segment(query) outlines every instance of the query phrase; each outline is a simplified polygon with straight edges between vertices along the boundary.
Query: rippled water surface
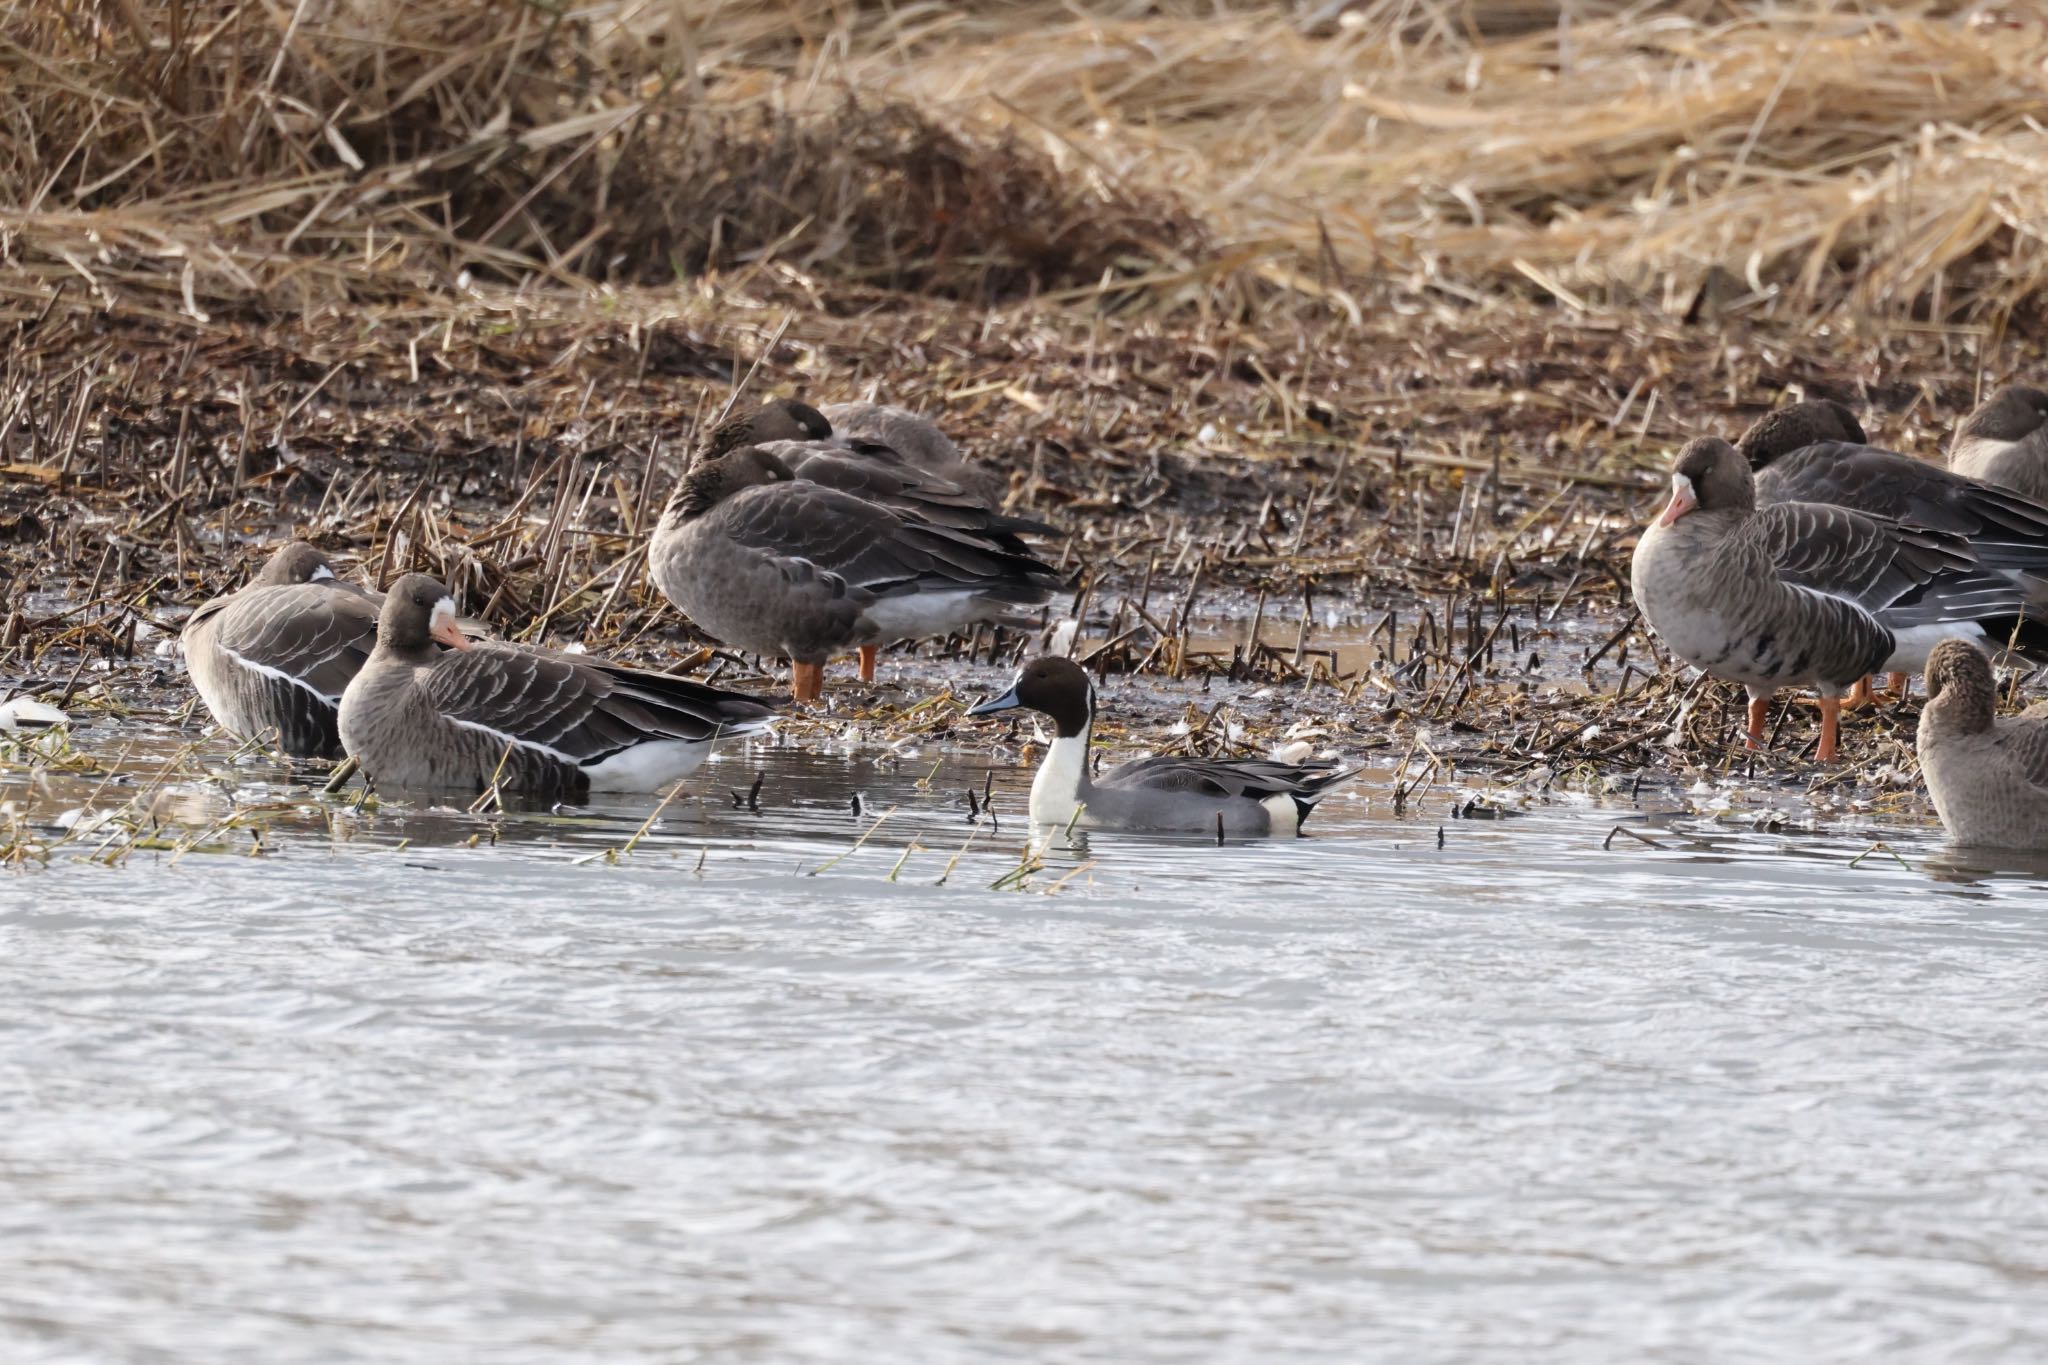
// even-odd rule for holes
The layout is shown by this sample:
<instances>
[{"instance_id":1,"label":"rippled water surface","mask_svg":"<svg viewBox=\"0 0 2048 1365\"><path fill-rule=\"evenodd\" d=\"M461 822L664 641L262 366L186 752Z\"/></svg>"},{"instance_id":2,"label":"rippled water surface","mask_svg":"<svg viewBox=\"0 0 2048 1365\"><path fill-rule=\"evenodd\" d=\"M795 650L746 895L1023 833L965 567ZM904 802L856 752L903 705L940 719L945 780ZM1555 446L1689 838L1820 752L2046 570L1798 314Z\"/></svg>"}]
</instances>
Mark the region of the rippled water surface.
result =
<instances>
[{"instance_id":1,"label":"rippled water surface","mask_svg":"<svg viewBox=\"0 0 2048 1365\"><path fill-rule=\"evenodd\" d=\"M2041 867L1958 865L1925 825L1839 822L1768 834L1678 810L1679 794L1533 800L1506 819L1393 818L1384 773L1324 805L1307 840L1233 846L1096 836L1020 873L1021 825L970 826L962 793L985 775L966 755L838 756L772 751L723 758L622 858L647 804L508 816L338 806L271 779L263 857L234 826L182 856L143 847L108 867L74 858L1 879L0 1360L47 1361L2031 1360L2048 1355L2048 912ZM1023 773L1002 771L997 812L1022 810ZM762 811L732 806L759 769Z\"/></svg>"}]
</instances>

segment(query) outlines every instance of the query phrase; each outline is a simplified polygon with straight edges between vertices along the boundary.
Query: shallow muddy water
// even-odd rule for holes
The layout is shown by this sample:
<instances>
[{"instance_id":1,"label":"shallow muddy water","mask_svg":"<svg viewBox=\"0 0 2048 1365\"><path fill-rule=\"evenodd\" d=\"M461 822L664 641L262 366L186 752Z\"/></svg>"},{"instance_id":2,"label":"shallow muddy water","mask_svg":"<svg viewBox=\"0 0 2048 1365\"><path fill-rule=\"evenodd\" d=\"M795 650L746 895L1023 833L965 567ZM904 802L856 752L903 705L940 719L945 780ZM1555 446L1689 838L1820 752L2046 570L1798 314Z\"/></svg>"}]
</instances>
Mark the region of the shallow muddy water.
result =
<instances>
[{"instance_id":1,"label":"shallow muddy water","mask_svg":"<svg viewBox=\"0 0 2048 1365\"><path fill-rule=\"evenodd\" d=\"M173 785L160 815L187 832L92 863L94 830L58 845L64 812L111 803L119 784L51 774L0 789L51 852L48 867L0 874L1 1358L44 1361L2008 1360L2048 1352L2048 1157L2047 866L1953 857L1930 825L1806 809L1801 789L1492 796L1494 819L1448 818L1476 792L1435 791L1397 820L1380 768L1320 808L1307 839L1231 845L1095 834L1022 873L1024 770L996 772L996 828L965 819L988 752L876 748L854 738L842 753L759 746L714 760L623 858L651 803L490 816L390 803L360 812L213 744L201 766L230 775ZM147 772L184 737L153 731L123 765ZM111 754L115 727L86 727L78 747ZM759 772L761 811L734 807Z\"/></svg>"}]
</instances>

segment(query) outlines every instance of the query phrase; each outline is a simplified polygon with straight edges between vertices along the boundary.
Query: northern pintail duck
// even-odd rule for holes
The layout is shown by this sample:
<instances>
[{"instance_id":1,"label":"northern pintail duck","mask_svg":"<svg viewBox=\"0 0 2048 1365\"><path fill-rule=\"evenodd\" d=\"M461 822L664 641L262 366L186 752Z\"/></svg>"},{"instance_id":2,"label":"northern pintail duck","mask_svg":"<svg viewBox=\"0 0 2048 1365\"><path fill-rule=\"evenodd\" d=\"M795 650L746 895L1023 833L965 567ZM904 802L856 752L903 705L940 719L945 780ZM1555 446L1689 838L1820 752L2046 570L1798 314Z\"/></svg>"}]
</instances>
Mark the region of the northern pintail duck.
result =
<instances>
[{"instance_id":1,"label":"northern pintail duck","mask_svg":"<svg viewBox=\"0 0 2048 1365\"><path fill-rule=\"evenodd\" d=\"M1988 658L1967 641L1946 641L1931 651L1926 670L1929 698L1920 715L1915 745L1929 794L1948 834L1958 843L2022 849L2048 849L2048 717L2031 708L2027 714L2000 719L1995 714L1996 690Z\"/></svg>"},{"instance_id":2,"label":"northern pintail duck","mask_svg":"<svg viewBox=\"0 0 2048 1365\"><path fill-rule=\"evenodd\" d=\"M821 484L795 479L785 463L759 447L745 447L699 464L686 476L654 533L650 551L651 574L664 595L704 631L730 647L792 660L792 689L798 701L815 701L821 693L823 663L833 654L861 648L863 680L873 679L873 649L895 641L950 633L981 622L1006 622L1013 611L1043 605L1058 583L1050 566L967 531L934 525Z\"/></svg>"},{"instance_id":3,"label":"northern pintail duck","mask_svg":"<svg viewBox=\"0 0 2048 1365\"><path fill-rule=\"evenodd\" d=\"M716 741L762 731L773 721L774 709L759 700L675 676L626 668L594 658L499 642L470 643L457 625L455 603L445 586L425 575L407 574L391 587L379 616L375 649L342 696L338 718L341 743L374 785L408 789L481 791L496 781L503 789L576 800L592 791L651 792L694 771Z\"/></svg>"},{"instance_id":4,"label":"northern pintail duck","mask_svg":"<svg viewBox=\"0 0 2048 1365\"><path fill-rule=\"evenodd\" d=\"M310 543L293 540L275 551L254 580L237 591L208 601L187 619L180 636L189 675L207 709L225 730L248 739L273 736L286 754L304 758L336 758L342 754L335 721L341 695L374 649L379 598L337 577L325 555Z\"/></svg>"},{"instance_id":5,"label":"northern pintail duck","mask_svg":"<svg viewBox=\"0 0 2048 1365\"><path fill-rule=\"evenodd\" d=\"M968 709L968 716L982 716L1017 708L1035 710L1052 720L1056 733L1031 785L1029 812L1034 823L1146 831L1169 831L1257 836L1298 832L1316 805L1333 787L1356 774L1327 761L1301 764L1269 760L1155 756L1128 762L1100 776L1091 774L1089 749L1095 710L1094 688L1087 672L1068 658L1042 657L1023 667L1007 691Z\"/></svg>"},{"instance_id":6,"label":"northern pintail duck","mask_svg":"<svg viewBox=\"0 0 2048 1365\"><path fill-rule=\"evenodd\" d=\"M1980 621L2016 613L2023 598L2012 580L1982 570L1962 538L1831 505L1795 502L1758 508L1750 468L1733 446L1715 438L1688 442L1673 460L1670 501L1640 539L1632 563L1632 594L1646 621L1676 656L1714 676L1744 684L1749 694L1749 744L1761 743L1769 699L1780 687L1808 685L1820 692L1823 726L1817 756L1825 762L1837 751L1841 695L1874 671L1918 672L1931 646L1944 637L1984 635Z\"/></svg>"},{"instance_id":7,"label":"northern pintail duck","mask_svg":"<svg viewBox=\"0 0 2048 1365\"><path fill-rule=\"evenodd\" d=\"M1963 420L1952 438L1948 463L1951 470L1987 483L2011 489L2039 502L2048 503L2048 394L2038 389L2017 385L2002 387Z\"/></svg>"}]
</instances>

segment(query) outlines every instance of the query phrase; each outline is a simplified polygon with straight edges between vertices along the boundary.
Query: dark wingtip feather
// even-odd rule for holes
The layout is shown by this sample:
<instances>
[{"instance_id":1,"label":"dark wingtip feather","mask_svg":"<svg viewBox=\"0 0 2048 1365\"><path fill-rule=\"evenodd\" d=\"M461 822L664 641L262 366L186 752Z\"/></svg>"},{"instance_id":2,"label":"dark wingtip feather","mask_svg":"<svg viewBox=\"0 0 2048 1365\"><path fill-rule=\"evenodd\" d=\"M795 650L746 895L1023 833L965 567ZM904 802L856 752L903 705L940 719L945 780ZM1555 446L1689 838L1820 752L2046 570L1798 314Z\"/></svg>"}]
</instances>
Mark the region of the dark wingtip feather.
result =
<instances>
[{"instance_id":1,"label":"dark wingtip feather","mask_svg":"<svg viewBox=\"0 0 2048 1365\"><path fill-rule=\"evenodd\" d=\"M2006 648L2035 665L2048 664L2048 621L2017 615L1985 617L1980 623L1992 643L1999 648Z\"/></svg>"}]
</instances>

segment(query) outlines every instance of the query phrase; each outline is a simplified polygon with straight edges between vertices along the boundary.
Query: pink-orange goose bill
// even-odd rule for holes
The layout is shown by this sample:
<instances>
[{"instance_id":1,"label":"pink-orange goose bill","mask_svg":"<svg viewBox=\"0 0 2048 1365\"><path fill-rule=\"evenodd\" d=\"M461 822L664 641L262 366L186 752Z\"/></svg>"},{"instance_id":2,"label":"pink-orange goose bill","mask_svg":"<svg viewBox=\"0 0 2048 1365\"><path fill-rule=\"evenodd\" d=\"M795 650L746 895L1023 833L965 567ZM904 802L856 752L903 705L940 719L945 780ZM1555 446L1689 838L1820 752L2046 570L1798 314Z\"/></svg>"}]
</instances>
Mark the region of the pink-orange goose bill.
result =
<instances>
[{"instance_id":1,"label":"pink-orange goose bill","mask_svg":"<svg viewBox=\"0 0 2048 1365\"><path fill-rule=\"evenodd\" d=\"M1691 480L1686 475L1673 475L1673 489L1671 498L1657 519L1658 526L1670 526L1687 513L1697 508L1698 500Z\"/></svg>"},{"instance_id":2,"label":"pink-orange goose bill","mask_svg":"<svg viewBox=\"0 0 2048 1365\"><path fill-rule=\"evenodd\" d=\"M468 651L473 647L459 627L452 603L444 602L436 605L430 619L429 634L436 641L458 651Z\"/></svg>"}]
</instances>

